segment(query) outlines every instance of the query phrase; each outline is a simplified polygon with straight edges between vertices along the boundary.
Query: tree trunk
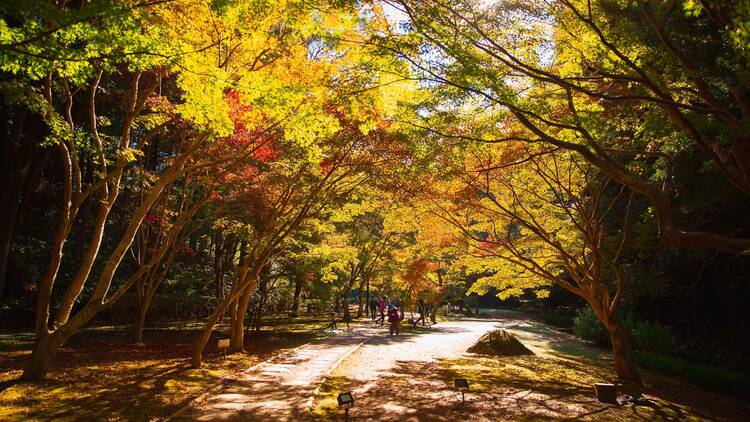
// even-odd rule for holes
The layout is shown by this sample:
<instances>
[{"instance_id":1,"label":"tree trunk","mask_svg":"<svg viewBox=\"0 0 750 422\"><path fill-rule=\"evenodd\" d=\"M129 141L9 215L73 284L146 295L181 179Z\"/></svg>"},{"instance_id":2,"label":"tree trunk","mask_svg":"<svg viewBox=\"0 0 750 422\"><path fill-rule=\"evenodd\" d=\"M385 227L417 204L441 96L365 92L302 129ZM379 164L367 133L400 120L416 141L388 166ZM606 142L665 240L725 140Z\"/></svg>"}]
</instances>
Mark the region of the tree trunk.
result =
<instances>
[{"instance_id":1,"label":"tree trunk","mask_svg":"<svg viewBox=\"0 0 750 422\"><path fill-rule=\"evenodd\" d=\"M219 319L233 300L224 299L209 317L203 330L200 336L197 337L193 344L191 363L192 368L200 368L202 364L202 355L206 345L211 335L214 326Z\"/></svg>"},{"instance_id":2,"label":"tree trunk","mask_svg":"<svg viewBox=\"0 0 750 422\"><path fill-rule=\"evenodd\" d=\"M219 235L215 235L213 238L214 244L214 271L215 295L216 299L220 300L223 298L224 274L224 268L222 267L223 259L223 250L224 238Z\"/></svg>"},{"instance_id":3,"label":"tree trunk","mask_svg":"<svg viewBox=\"0 0 750 422\"><path fill-rule=\"evenodd\" d=\"M132 338L132 342L135 344L143 344L143 331L145 324L145 320L148 309L149 308L151 299L146 294L146 297L138 297L138 307L133 327Z\"/></svg>"},{"instance_id":4,"label":"tree trunk","mask_svg":"<svg viewBox=\"0 0 750 422\"><path fill-rule=\"evenodd\" d=\"M366 287L366 306L365 315L368 317L372 317L370 314L370 284L369 277L367 278Z\"/></svg>"},{"instance_id":5,"label":"tree trunk","mask_svg":"<svg viewBox=\"0 0 750 422\"><path fill-rule=\"evenodd\" d=\"M416 321L417 323L421 321L422 326L426 326L426 307L424 301L420 298L419 298L417 303L418 309L419 315L420 313L420 318Z\"/></svg>"},{"instance_id":6,"label":"tree trunk","mask_svg":"<svg viewBox=\"0 0 750 422\"><path fill-rule=\"evenodd\" d=\"M364 280L363 278L360 282L358 289L358 310L356 316L356 318L361 318L363 313L363 296Z\"/></svg>"},{"instance_id":7,"label":"tree trunk","mask_svg":"<svg viewBox=\"0 0 750 422\"><path fill-rule=\"evenodd\" d=\"M628 387L636 389L639 393L643 385L641 378L635 362L634 354L627 334L618 323L610 323L608 327L613 351L613 360L618 378Z\"/></svg>"},{"instance_id":8,"label":"tree trunk","mask_svg":"<svg viewBox=\"0 0 750 422\"><path fill-rule=\"evenodd\" d=\"M343 296L345 297L342 297L341 302L343 317L345 320L349 320L351 318L348 300L347 296Z\"/></svg>"},{"instance_id":9,"label":"tree trunk","mask_svg":"<svg viewBox=\"0 0 750 422\"><path fill-rule=\"evenodd\" d=\"M231 302L229 306L230 320L230 328L229 332L230 342L229 351L236 351L238 347L236 331L238 324L241 328L243 324L240 321L239 325L237 321L239 313L238 309L240 298L238 297Z\"/></svg>"},{"instance_id":10,"label":"tree trunk","mask_svg":"<svg viewBox=\"0 0 750 422\"><path fill-rule=\"evenodd\" d=\"M239 352L244 351L244 317L247 312L248 306L258 278L258 270L253 270L243 294L239 297L235 311L235 315L231 322L231 327L230 345L229 350L232 352Z\"/></svg>"},{"instance_id":11,"label":"tree trunk","mask_svg":"<svg viewBox=\"0 0 750 422\"><path fill-rule=\"evenodd\" d=\"M295 278L295 283L293 299L291 311L290 316L293 317L297 317L300 303L300 298L302 290L304 279L304 273L298 273Z\"/></svg>"},{"instance_id":12,"label":"tree trunk","mask_svg":"<svg viewBox=\"0 0 750 422\"><path fill-rule=\"evenodd\" d=\"M51 359L54 353L63 342L58 332L44 335L37 336L31 355L23 372L21 378L25 380L43 380L47 378Z\"/></svg>"}]
</instances>

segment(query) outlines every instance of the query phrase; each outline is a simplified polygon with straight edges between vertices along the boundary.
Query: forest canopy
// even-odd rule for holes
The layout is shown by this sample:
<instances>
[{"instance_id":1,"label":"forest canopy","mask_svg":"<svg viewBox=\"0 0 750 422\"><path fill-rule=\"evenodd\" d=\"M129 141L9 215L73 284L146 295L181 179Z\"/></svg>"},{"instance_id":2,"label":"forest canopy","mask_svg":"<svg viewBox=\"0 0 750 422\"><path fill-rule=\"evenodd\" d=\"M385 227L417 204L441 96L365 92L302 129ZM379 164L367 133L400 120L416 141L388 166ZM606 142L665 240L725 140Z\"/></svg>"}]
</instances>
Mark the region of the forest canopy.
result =
<instances>
[{"instance_id":1,"label":"forest canopy","mask_svg":"<svg viewBox=\"0 0 750 422\"><path fill-rule=\"evenodd\" d=\"M244 351L249 326L259 328L261 315L281 309L296 317L304 308L348 313L353 302L360 318L376 294L396 296L434 322L438 309L470 295L587 305L611 342L617 376L635 385L641 385L626 320L657 320L678 332L720 337L729 349L748 344L736 334L750 319L744 303L750 292L750 1L587 1L463 0L457 1L195 0L25 0L0 4L0 82L3 143L0 206L0 291L2 325L34 329L34 346L23 375L27 379L46 378L55 353L80 330L126 310L137 344L155 306L161 319L177 317L165 303L202 319L202 330L195 335L190 362L199 368L213 329L228 321L232 352Z\"/></svg>"}]
</instances>

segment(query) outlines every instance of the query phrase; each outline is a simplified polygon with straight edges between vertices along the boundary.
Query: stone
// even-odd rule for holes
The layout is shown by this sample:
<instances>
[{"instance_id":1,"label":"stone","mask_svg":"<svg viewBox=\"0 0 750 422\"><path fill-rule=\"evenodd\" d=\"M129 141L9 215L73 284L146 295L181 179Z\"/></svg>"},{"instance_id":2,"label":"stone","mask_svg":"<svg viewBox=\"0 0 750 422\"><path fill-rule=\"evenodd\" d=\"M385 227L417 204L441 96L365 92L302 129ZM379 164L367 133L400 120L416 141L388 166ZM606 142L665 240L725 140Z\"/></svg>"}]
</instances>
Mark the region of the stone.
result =
<instances>
[{"instance_id":1,"label":"stone","mask_svg":"<svg viewBox=\"0 0 750 422\"><path fill-rule=\"evenodd\" d=\"M483 355L496 356L510 356L533 355L534 353L527 348L513 335L501 329L488 332L467 349L467 352Z\"/></svg>"}]
</instances>

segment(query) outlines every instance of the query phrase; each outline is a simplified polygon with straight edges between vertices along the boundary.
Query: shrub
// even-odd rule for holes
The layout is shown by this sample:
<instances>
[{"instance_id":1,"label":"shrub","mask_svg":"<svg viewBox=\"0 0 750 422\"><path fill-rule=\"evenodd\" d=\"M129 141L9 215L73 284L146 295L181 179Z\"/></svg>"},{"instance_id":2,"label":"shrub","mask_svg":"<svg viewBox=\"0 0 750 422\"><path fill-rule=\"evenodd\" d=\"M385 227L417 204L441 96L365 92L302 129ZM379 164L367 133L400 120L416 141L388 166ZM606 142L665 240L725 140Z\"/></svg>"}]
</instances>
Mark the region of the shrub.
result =
<instances>
[{"instance_id":1,"label":"shrub","mask_svg":"<svg viewBox=\"0 0 750 422\"><path fill-rule=\"evenodd\" d=\"M574 326L574 322L575 314L565 313L554 310L556 311L552 311L546 312L542 315L542 319L544 323L558 327L565 328L570 328Z\"/></svg>"},{"instance_id":2,"label":"shrub","mask_svg":"<svg viewBox=\"0 0 750 422\"><path fill-rule=\"evenodd\" d=\"M750 393L750 376L740 373L721 368L711 367L686 361L680 358L669 356L658 355L646 352L636 352L636 360L641 366L658 372L681 377L692 383L714 391L734 394L738 395Z\"/></svg>"},{"instance_id":3,"label":"shrub","mask_svg":"<svg viewBox=\"0 0 750 422\"><path fill-rule=\"evenodd\" d=\"M659 354L670 355L674 355L679 347L680 343L669 327L658 323L647 321L637 322L631 332L634 348L638 350Z\"/></svg>"},{"instance_id":4,"label":"shrub","mask_svg":"<svg viewBox=\"0 0 750 422\"><path fill-rule=\"evenodd\" d=\"M586 306L578 310L573 321L573 329L575 334L584 339L596 342L597 344L604 345L609 345L610 341L609 334L604 326L590 307Z\"/></svg>"}]
</instances>

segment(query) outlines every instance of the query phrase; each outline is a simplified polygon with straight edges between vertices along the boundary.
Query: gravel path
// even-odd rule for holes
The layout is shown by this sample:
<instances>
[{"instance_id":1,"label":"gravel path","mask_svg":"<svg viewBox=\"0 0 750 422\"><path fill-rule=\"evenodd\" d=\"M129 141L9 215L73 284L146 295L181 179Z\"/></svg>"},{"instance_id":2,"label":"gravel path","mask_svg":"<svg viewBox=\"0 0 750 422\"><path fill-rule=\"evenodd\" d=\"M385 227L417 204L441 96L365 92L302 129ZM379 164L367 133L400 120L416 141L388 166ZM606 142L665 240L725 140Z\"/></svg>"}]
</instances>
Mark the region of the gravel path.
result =
<instances>
[{"instance_id":1,"label":"gravel path","mask_svg":"<svg viewBox=\"0 0 750 422\"><path fill-rule=\"evenodd\" d=\"M415 335L388 336L387 328L367 324L324 339L320 339L257 366L235 378L228 380L221 387L195 402L189 408L172 419L208 421L221 420L307 420L313 417L310 413L318 387L330 372L342 371L364 382L372 382L395 366L397 362L406 360L431 362L438 358L459 354L497 323L476 321L442 323L435 326L427 333Z\"/></svg>"},{"instance_id":2,"label":"gravel path","mask_svg":"<svg viewBox=\"0 0 750 422\"><path fill-rule=\"evenodd\" d=\"M224 385L193 403L183 412L174 416L169 420L193 420L204 421L227 420L297 420L306 419L315 389L332 368L346 355L371 338L375 333L370 327L358 327L348 331L342 331L336 335L314 341L263 363L232 379L225 379Z\"/></svg>"},{"instance_id":3,"label":"gravel path","mask_svg":"<svg viewBox=\"0 0 750 422\"><path fill-rule=\"evenodd\" d=\"M460 355L485 333L499 326L498 321L452 321L438 323L427 333L415 335L390 336L384 331L347 357L332 371L331 376L344 376L350 379L369 383L360 388L362 392L366 391L370 382L374 383L383 375L391 372L398 362L433 362L441 358Z\"/></svg>"},{"instance_id":4,"label":"gravel path","mask_svg":"<svg viewBox=\"0 0 750 422\"><path fill-rule=\"evenodd\" d=\"M593 396L592 383L611 379L612 371L607 352L589 347L576 338L516 313L502 313L491 319L441 322L429 330L388 337L387 328L368 324L308 344L257 366L212 391L174 419L181 420L304 421L342 419L334 399L340 391L353 391L356 405L350 420L411 422L469 420L473 421L577 419L588 420L747 420L750 408L742 402L689 386L682 381L644 372L647 385L655 394L646 396L649 402L646 406L608 406L597 402ZM514 334L534 355L497 359L465 354L465 350L486 332L500 327ZM471 379L472 387L464 405L451 382L457 375Z\"/></svg>"}]
</instances>

